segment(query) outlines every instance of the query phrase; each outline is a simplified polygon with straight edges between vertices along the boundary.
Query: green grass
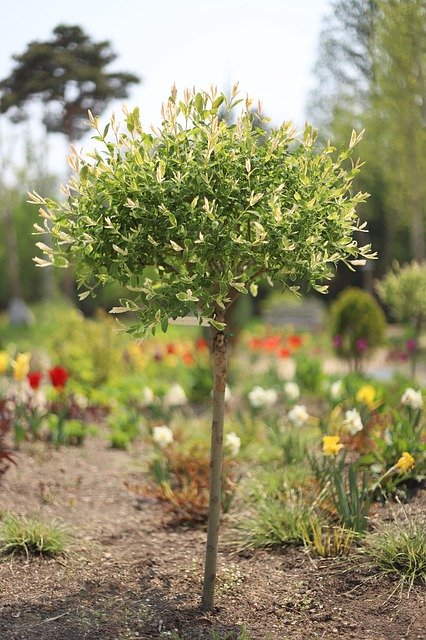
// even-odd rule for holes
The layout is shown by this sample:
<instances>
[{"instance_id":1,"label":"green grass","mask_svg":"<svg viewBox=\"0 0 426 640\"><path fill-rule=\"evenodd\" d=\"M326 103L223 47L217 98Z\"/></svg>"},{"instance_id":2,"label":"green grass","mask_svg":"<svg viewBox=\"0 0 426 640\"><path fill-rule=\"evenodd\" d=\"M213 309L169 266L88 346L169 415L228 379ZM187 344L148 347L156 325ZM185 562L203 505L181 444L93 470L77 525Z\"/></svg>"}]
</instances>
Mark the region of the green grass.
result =
<instances>
[{"instance_id":1,"label":"green grass","mask_svg":"<svg viewBox=\"0 0 426 640\"><path fill-rule=\"evenodd\" d=\"M129 435L123 431L119 429L114 429L108 436L110 442L113 449L125 450L129 449L131 443L131 439Z\"/></svg>"},{"instance_id":2,"label":"green grass","mask_svg":"<svg viewBox=\"0 0 426 640\"><path fill-rule=\"evenodd\" d=\"M263 501L256 503L249 515L243 517L238 524L237 533L239 539L238 547L242 549L251 548L270 548L289 544L298 545L303 545L303 530L309 526L309 520L311 513L310 509L297 498L292 500L265 497Z\"/></svg>"},{"instance_id":3,"label":"green grass","mask_svg":"<svg viewBox=\"0 0 426 640\"><path fill-rule=\"evenodd\" d=\"M56 520L45 522L22 516L16 516L8 513L0 523L0 553L3 555L9 554L13 555L18 554L23 554L28 558L32 555L57 556L64 554L67 550L69 542L69 535L66 526L62 523Z\"/></svg>"},{"instance_id":4,"label":"green grass","mask_svg":"<svg viewBox=\"0 0 426 640\"><path fill-rule=\"evenodd\" d=\"M410 520L396 522L389 525L384 525L375 532L368 534L364 541L363 550L372 560L381 573L398 577L401 587L406 587L410 590L416 581L426 585L426 522L418 518L414 518Z\"/></svg>"}]
</instances>

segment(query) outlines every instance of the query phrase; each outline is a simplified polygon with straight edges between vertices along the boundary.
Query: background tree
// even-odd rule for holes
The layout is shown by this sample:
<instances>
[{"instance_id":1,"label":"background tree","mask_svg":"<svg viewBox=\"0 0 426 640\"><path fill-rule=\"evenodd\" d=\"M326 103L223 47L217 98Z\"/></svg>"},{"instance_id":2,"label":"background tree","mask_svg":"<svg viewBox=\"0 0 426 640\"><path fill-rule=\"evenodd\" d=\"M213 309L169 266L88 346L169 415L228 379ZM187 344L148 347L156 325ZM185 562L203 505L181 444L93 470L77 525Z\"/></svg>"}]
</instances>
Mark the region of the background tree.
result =
<instances>
[{"instance_id":1,"label":"background tree","mask_svg":"<svg viewBox=\"0 0 426 640\"><path fill-rule=\"evenodd\" d=\"M386 206L390 215L410 230L411 256L418 261L425 259L426 172L426 0L388 0L378 2L379 9L374 36L374 79L371 92L371 107L365 118L365 124L373 134L374 146L369 155L371 160L374 154L382 167L388 187L386 191Z\"/></svg>"},{"instance_id":2,"label":"background tree","mask_svg":"<svg viewBox=\"0 0 426 640\"><path fill-rule=\"evenodd\" d=\"M4 231L0 236L0 273L8 275L0 279L0 306L6 306L11 298L22 298L28 301L36 299L40 294L53 293L54 285L54 270L46 271L44 276L37 272L32 261L34 242L29 232L37 218L33 209L26 201L25 192L36 184L40 190L54 189L55 180L47 174L44 161L45 149L27 133L24 138L24 152L23 159L19 164L13 160L13 150L17 140L13 137L6 140L3 136L0 140L0 226Z\"/></svg>"},{"instance_id":3,"label":"background tree","mask_svg":"<svg viewBox=\"0 0 426 640\"><path fill-rule=\"evenodd\" d=\"M13 120L20 121L26 117L25 107L34 100L41 102L44 110L43 121L48 132L64 134L71 143L81 138L87 131L87 113L89 109L96 115L101 115L111 100L128 98L128 87L141 80L132 73L108 71L108 67L114 62L117 56L112 49L110 41L95 42L79 26L60 24L53 31L52 38L48 40L31 42L24 53L12 56L16 64L9 76L0 82L0 113L10 113Z\"/></svg>"},{"instance_id":4,"label":"background tree","mask_svg":"<svg viewBox=\"0 0 426 640\"><path fill-rule=\"evenodd\" d=\"M370 89L374 71L372 34L374 29L374 21L377 10L377 0L332 0L330 10L326 17L320 36L318 51L318 59L314 67L315 85L308 98L307 109L308 117L321 127L321 135L335 139L337 131L344 137L347 133L347 127L360 126L360 117L369 103Z\"/></svg>"},{"instance_id":5,"label":"background tree","mask_svg":"<svg viewBox=\"0 0 426 640\"><path fill-rule=\"evenodd\" d=\"M400 261L424 257L424 241L425 190L422 176L425 172L424 161L426 155L424 146L425 116L425 5L424 0L393 0L386 2L379 0L334 0L320 40L318 63L315 69L317 82L308 104L308 113L327 135L338 141L344 139L352 128L366 128L367 134L358 152L368 167L357 179L358 188L369 192L372 196L362 210L362 217L368 221L372 242L380 254L375 274L382 275L395 257Z\"/></svg>"},{"instance_id":6,"label":"background tree","mask_svg":"<svg viewBox=\"0 0 426 640\"><path fill-rule=\"evenodd\" d=\"M117 57L108 40L96 42L77 25L59 25L53 30L52 37L45 41L34 41L30 43L24 53L13 56L15 64L10 75L0 82L0 113L9 113L13 121L18 122L27 117L26 106L35 101L42 104L43 110L43 122L48 133L63 133L70 144L81 138L87 131L87 113L89 109L96 115L101 115L111 100L128 98L128 88L141 80L132 73L109 71L109 67ZM72 298L74 289L73 274L70 268L64 279L64 285L67 295Z\"/></svg>"},{"instance_id":7,"label":"background tree","mask_svg":"<svg viewBox=\"0 0 426 640\"><path fill-rule=\"evenodd\" d=\"M220 513L224 404L227 369L227 318L232 305L240 294L254 293L263 278L283 289L297 290L295 282L301 279L320 292L326 292L324 281L332 277L335 265L341 261L349 265L359 257L370 257L370 246L359 247L351 235L360 227L355 207L366 198L364 193L351 194L352 181L359 169L355 166L345 170L344 165L359 138L353 133L350 144L336 153L332 146L319 151L315 145L315 131L307 125L299 141L291 123L286 123L266 137L263 129L254 126L248 98L233 125L230 119L217 117L220 105L232 112L240 104L235 87L230 99L212 92L185 92L184 100L178 100L175 89L163 109L161 129L149 134L142 128L137 109L127 115L125 132L120 131L113 119L110 130L100 131L97 117L91 119L101 148L86 157L73 156L72 163L77 176L69 182L68 201L62 204L33 193L32 200L39 205L46 225L36 227L41 234L50 224L54 248L38 243L48 258L35 260L41 266L66 266L71 257L75 262L80 284L90 287L81 296L89 295L96 282L103 284L117 280L135 295L112 312L134 311L137 321L126 328L141 336L160 327L166 332L170 319L191 314L211 326L214 381L209 516L202 606L209 610L213 605Z\"/></svg>"}]
</instances>

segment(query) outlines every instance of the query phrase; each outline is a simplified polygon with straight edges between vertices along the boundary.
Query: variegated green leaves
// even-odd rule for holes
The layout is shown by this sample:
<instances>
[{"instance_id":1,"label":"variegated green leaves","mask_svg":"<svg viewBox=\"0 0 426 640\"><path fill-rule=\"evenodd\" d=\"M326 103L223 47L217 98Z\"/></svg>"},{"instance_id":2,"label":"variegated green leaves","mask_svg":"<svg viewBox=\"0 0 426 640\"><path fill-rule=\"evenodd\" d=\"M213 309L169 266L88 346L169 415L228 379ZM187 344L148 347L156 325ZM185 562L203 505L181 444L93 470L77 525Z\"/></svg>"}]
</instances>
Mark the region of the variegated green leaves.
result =
<instances>
[{"instance_id":1,"label":"variegated green leaves","mask_svg":"<svg viewBox=\"0 0 426 640\"><path fill-rule=\"evenodd\" d=\"M132 292L131 301L121 301L120 312L130 308L138 314L137 331L154 330L159 323L166 330L169 318L193 314L219 327L223 324L218 321L237 295L255 291L259 280L266 277L272 284L295 289L299 280L323 292L336 264L372 257L368 246L358 247L352 232L361 228L355 208L367 195L351 193L351 185L359 167L347 165L351 150L359 138L354 133L348 146L339 152L329 146L321 151L315 148L315 131L308 125L299 140L291 123L286 123L266 136L265 131L256 127L250 100L240 101L235 88L229 99L212 89L208 92L186 92L180 101L175 89L164 106L162 127L146 132L141 125L138 110L126 114L126 130L121 130L114 120L101 132L96 118L90 117L98 147L94 152L83 157L73 154L71 164L76 174L66 189L68 201L59 203L32 194L32 201L41 205L41 215L47 219L45 228L38 226L36 232L52 231L53 248L40 246L47 257L40 265L53 263L62 267L70 257L77 266L80 284L90 286L116 280Z\"/></svg>"}]
</instances>

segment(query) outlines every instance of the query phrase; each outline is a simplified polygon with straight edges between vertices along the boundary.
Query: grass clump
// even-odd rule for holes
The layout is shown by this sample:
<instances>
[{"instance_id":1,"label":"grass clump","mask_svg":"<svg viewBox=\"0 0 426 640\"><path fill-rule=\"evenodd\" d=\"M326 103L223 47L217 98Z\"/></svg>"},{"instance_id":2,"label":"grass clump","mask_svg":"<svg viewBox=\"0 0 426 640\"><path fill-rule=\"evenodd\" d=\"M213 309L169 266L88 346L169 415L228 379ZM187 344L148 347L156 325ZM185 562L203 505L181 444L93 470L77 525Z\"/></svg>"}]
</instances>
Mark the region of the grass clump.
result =
<instances>
[{"instance_id":1,"label":"grass clump","mask_svg":"<svg viewBox=\"0 0 426 640\"><path fill-rule=\"evenodd\" d=\"M265 497L264 501L255 504L251 513L240 521L238 527L239 547L243 549L248 548L268 548L290 544L303 545L303 531L308 524L311 513L310 509L297 498L284 501L275 497Z\"/></svg>"},{"instance_id":2,"label":"grass clump","mask_svg":"<svg viewBox=\"0 0 426 640\"><path fill-rule=\"evenodd\" d=\"M380 572L397 576L399 578L401 587L406 587L410 590L415 582L426 584L426 523L418 518L414 518L403 522L399 521L385 526L366 536L363 547L364 552L370 557Z\"/></svg>"},{"instance_id":3,"label":"grass clump","mask_svg":"<svg viewBox=\"0 0 426 640\"><path fill-rule=\"evenodd\" d=\"M28 558L32 555L56 556L64 554L67 550L69 539L67 529L64 524L56 520L45 522L22 516L16 516L8 513L0 523L0 554L4 555L9 554L13 555L18 554L23 554Z\"/></svg>"},{"instance_id":4,"label":"grass clump","mask_svg":"<svg viewBox=\"0 0 426 640\"><path fill-rule=\"evenodd\" d=\"M312 553L324 558L350 555L349 554L352 546L357 536L355 531L338 526L332 526L315 517L311 517L309 524L309 528L302 525L302 534L304 543L307 549Z\"/></svg>"},{"instance_id":5,"label":"grass clump","mask_svg":"<svg viewBox=\"0 0 426 640\"><path fill-rule=\"evenodd\" d=\"M127 450L130 448L131 440L129 435L123 431L119 429L114 429L109 435L109 439L111 446L111 448L121 450Z\"/></svg>"},{"instance_id":6,"label":"grass clump","mask_svg":"<svg viewBox=\"0 0 426 640\"><path fill-rule=\"evenodd\" d=\"M307 501L305 496L299 491L300 483L303 473L299 473L292 467L288 467L284 472L276 469L262 470L251 476L243 484L242 491L247 509L243 515L237 520L236 531L237 538L236 545L239 549L254 548L271 548L290 544L295 545L303 545L303 539L304 531L310 528L310 519L312 515L312 502Z\"/></svg>"}]
</instances>

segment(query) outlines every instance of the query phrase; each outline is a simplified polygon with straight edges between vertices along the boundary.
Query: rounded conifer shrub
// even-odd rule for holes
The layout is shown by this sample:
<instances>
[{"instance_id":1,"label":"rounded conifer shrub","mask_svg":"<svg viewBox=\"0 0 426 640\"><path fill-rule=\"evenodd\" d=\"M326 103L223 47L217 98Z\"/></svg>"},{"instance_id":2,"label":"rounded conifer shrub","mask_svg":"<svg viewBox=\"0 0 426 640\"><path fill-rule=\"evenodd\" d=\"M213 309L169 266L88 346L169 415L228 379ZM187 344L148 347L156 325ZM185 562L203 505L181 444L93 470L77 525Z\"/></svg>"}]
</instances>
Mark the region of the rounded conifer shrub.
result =
<instances>
[{"instance_id":1,"label":"rounded conifer shrub","mask_svg":"<svg viewBox=\"0 0 426 640\"><path fill-rule=\"evenodd\" d=\"M333 304L331 309L333 344L336 353L347 360L352 370L360 370L363 362L371 353L374 349L382 344L385 336L386 322L383 311L373 296L367 292L355 287L349 287L342 291Z\"/></svg>"}]
</instances>

